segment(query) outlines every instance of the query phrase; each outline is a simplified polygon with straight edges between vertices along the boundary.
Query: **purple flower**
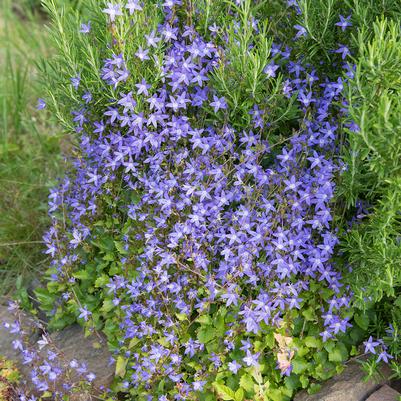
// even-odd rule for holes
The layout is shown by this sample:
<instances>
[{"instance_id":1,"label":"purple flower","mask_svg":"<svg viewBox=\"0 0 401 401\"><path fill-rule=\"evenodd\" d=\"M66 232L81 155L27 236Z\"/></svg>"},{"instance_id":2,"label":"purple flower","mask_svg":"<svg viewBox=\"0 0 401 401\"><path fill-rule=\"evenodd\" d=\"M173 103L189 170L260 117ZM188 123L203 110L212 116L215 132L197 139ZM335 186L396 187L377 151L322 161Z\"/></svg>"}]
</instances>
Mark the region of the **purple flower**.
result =
<instances>
[{"instance_id":1,"label":"purple flower","mask_svg":"<svg viewBox=\"0 0 401 401\"><path fill-rule=\"evenodd\" d=\"M76 77L72 77L71 79L71 83L75 90L77 90L80 84L81 79L79 73Z\"/></svg>"},{"instance_id":2,"label":"purple flower","mask_svg":"<svg viewBox=\"0 0 401 401\"><path fill-rule=\"evenodd\" d=\"M149 58L148 54L149 50L147 49L143 50L141 46L135 54L141 61L148 60L149 60Z\"/></svg>"},{"instance_id":3,"label":"purple flower","mask_svg":"<svg viewBox=\"0 0 401 401\"><path fill-rule=\"evenodd\" d=\"M42 98L38 98L37 109L38 110L44 110L42 109L46 108L46 103Z\"/></svg>"},{"instance_id":4,"label":"purple flower","mask_svg":"<svg viewBox=\"0 0 401 401\"><path fill-rule=\"evenodd\" d=\"M180 5L181 4L181 0L165 0L165 3L164 1L163 6L168 8L172 8L176 5Z\"/></svg>"},{"instance_id":5,"label":"purple flower","mask_svg":"<svg viewBox=\"0 0 401 401\"><path fill-rule=\"evenodd\" d=\"M350 21L351 15L345 17L341 15L340 16L340 21L335 24L337 26L341 27L342 31L345 31L346 28L352 26L352 23Z\"/></svg>"},{"instance_id":6,"label":"purple flower","mask_svg":"<svg viewBox=\"0 0 401 401\"><path fill-rule=\"evenodd\" d=\"M343 60L348 56L351 54L347 46L340 44L339 48L333 52L341 54Z\"/></svg>"},{"instance_id":7,"label":"purple flower","mask_svg":"<svg viewBox=\"0 0 401 401\"><path fill-rule=\"evenodd\" d=\"M234 360L234 361L228 363L228 368L232 373L237 374L238 370L242 367L241 366L238 362Z\"/></svg>"},{"instance_id":8,"label":"purple flower","mask_svg":"<svg viewBox=\"0 0 401 401\"><path fill-rule=\"evenodd\" d=\"M89 20L87 24L83 23L81 25L80 32L86 34L90 33L91 29L91 23Z\"/></svg>"},{"instance_id":9,"label":"purple flower","mask_svg":"<svg viewBox=\"0 0 401 401\"><path fill-rule=\"evenodd\" d=\"M373 339L371 335L368 340L363 343L365 347L365 353L369 353L376 354L376 352L375 347L376 347L381 344L380 343L376 341L373 341Z\"/></svg>"},{"instance_id":10,"label":"purple flower","mask_svg":"<svg viewBox=\"0 0 401 401\"><path fill-rule=\"evenodd\" d=\"M178 28L173 28L168 24L166 24L161 32L164 37L165 41L168 42L172 41L177 39L177 36Z\"/></svg>"},{"instance_id":11,"label":"purple flower","mask_svg":"<svg viewBox=\"0 0 401 401\"><path fill-rule=\"evenodd\" d=\"M123 14L121 10L121 5L119 4L114 4L110 2L107 3L107 8L102 11L107 14L108 14L111 22L114 22L116 16L122 16Z\"/></svg>"},{"instance_id":12,"label":"purple flower","mask_svg":"<svg viewBox=\"0 0 401 401\"><path fill-rule=\"evenodd\" d=\"M307 31L303 26L299 25L294 25L294 27L297 31L297 33L295 37L296 38L298 38L302 36L305 37L307 35Z\"/></svg>"},{"instance_id":13,"label":"purple flower","mask_svg":"<svg viewBox=\"0 0 401 401\"><path fill-rule=\"evenodd\" d=\"M279 65L277 65L273 62L269 64L263 70L266 75L270 78L271 77L276 77L276 71L279 67Z\"/></svg>"},{"instance_id":14,"label":"purple flower","mask_svg":"<svg viewBox=\"0 0 401 401\"><path fill-rule=\"evenodd\" d=\"M85 102L87 104L91 102L92 100L92 96L90 92L85 92L85 93L82 97L82 98Z\"/></svg>"},{"instance_id":15,"label":"purple flower","mask_svg":"<svg viewBox=\"0 0 401 401\"><path fill-rule=\"evenodd\" d=\"M306 107L308 107L312 102L316 102L316 100L312 98L312 92L308 92L306 95L303 91L301 91L298 96L299 101Z\"/></svg>"},{"instance_id":16,"label":"purple flower","mask_svg":"<svg viewBox=\"0 0 401 401\"><path fill-rule=\"evenodd\" d=\"M84 307L80 307L79 310L81 312L78 317L78 318L82 318L85 320L83 321L88 321L90 317L92 314L86 307L85 305Z\"/></svg>"},{"instance_id":17,"label":"purple flower","mask_svg":"<svg viewBox=\"0 0 401 401\"><path fill-rule=\"evenodd\" d=\"M207 382L206 381L202 381L198 380L199 381L194 381L193 383L193 387L194 391L202 391L204 387L204 386Z\"/></svg>"},{"instance_id":18,"label":"purple flower","mask_svg":"<svg viewBox=\"0 0 401 401\"><path fill-rule=\"evenodd\" d=\"M221 295L221 298L226 300L226 306L231 306L229 305L234 304L236 307L238 304L239 295L235 293L235 291L234 287L230 287L230 288L227 292L227 293Z\"/></svg>"},{"instance_id":19,"label":"purple flower","mask_svg":"<svg viewBox=\"0 0 401 401\"><path fill-rule=\"evenodd\" d=\"M382 351L378 356L378 357L376 361L378 364L381 361L388 363L389 361L389 359L393 359L393 356L389 354L384 350L382 350Z\"/></svg>"},{"instance_id":20,"label":"purple flower","mask_svg":"<svg viewBox=\"0 0 401 401\"><path fill-rule=\"evenodd\" d=\"M214 101L210 103L210 107L211 105L214 109L215 114L216 113L221 109L227 109L227 104L224 97L219 98L215 95L214 94L213 99Z\"/></svg>"},{"instance_id":21,"label":"purple flower","mask_svg":"<svg viewBox=\"0 0 401 401\"><path fill-rule=\"evenodd\" d=\"M321 338L322 336L323 342L325 342L329 339L333 337L333 336L328 330L324 330L324 331L320 333Z\"/></svg>"},{"instance_id":22,"label":"purple flower","mask_svg":"<svg viewBox=\"0 0 401 401\"><path fill-rule=\"evenodd\" d=\"M148 46L152 47L157 48L157 43L162 39L158 37L157 37L154 30L149 35L145 35L145 36Z\"/></svg>"},{"instance_id":23,"label":"purple flower","mask_svg":"<svg viewBox=\"0 0 401 401\"><path fill-rule=\"evenodd\" d=\"M260 354L260 352L253 354L248 350L246 352L246 357L243 358L243 360L248 367L253 366L258 366L258 361Z\"/></svg>"},{"instance_id":24,"label":"purple flower","mask_svg":"<svg viewBox=\"0 0 401 401\"><path fill-rule=\"evenodd\" d=\"M143 94L146 96L149 96L148 89L152 86L148 84L147 84L145 80L146 79L142 79L141 83L135 85L138 90L137 93L138 95Z\"/></svg>"},{"instance_id":25,"label":"purple flower","mask_svg":"<svg viewBox=\"0 0 401 401\"><path fill-rule=\"evenodd\" d=\"M129 0L125 8L129 10L130 15L134 14L135 11L140 11L142 10L142 6L139 4L138 0Z\"/></svg>"}]
</instances>

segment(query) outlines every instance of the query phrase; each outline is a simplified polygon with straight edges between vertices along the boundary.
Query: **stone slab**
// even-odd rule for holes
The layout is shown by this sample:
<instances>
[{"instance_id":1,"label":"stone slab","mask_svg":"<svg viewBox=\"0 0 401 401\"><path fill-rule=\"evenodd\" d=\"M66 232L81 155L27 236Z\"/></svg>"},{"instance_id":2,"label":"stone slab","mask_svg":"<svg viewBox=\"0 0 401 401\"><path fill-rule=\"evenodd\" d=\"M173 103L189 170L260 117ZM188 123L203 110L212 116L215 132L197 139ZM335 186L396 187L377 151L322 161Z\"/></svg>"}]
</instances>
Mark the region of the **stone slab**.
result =
<instances>
[{"instance_id":1,"label":"stone slab","mask_svg":"<svg viewBox=\"0 0 401 401\"><path fill-rule=\"evenodd\" d=\"M380 389L375 392L369 397L368 397L366 401L399 401L400 399L401 394L387 385L383 385Z\"/></svg>"},{"instance_id":2,"label":"stone slab","mask_svg":"<svg viewBox=\"0 0 401 401\"><path fill-rule=\"evenodd\" d=\"M60 331L52 333L50 336L56 347L64 356L67 361L76 360L87 364L88 371L93 373L97 376L93 384L99 389L103 388L107 389L111 384L114 378L115 366L109 363L111 354L108 349L107 342L104 336L100 334L93 335L85 338L83 329L78 325L72 325Z\"/></svg>"},{"instance_id":3,"label":"stone slab","mask_svg":"<svg viewBox=\"0 0 401 401\"><path fill-rule=\"evenodd\" d=\"M380 388L383 384L387 383L390 372L389 368L383 368L382 372L383 378L378 382L374 380L364 381L365 374L361 368L360 364L355 361L351 361L347 365L343 372L323 383L320 391L316 394L310 395L304 390L295 396L294 401L365 401L369 396Z\"/></svg>"}]
</instances>

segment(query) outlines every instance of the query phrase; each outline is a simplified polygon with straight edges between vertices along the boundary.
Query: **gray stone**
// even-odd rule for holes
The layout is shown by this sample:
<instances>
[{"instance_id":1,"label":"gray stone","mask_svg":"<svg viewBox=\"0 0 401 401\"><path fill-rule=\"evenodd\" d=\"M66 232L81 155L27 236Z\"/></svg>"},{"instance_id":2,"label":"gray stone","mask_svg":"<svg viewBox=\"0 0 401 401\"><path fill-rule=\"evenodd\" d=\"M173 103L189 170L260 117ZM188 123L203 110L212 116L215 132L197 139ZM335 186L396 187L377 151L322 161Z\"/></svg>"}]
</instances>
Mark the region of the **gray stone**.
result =
<instances>
[{"instance_id":1,"label":"gray stone","mask_svg":"<svg viewBox=\"0 0 401 401\"><path fill-rule=\"evenodd\" d=\"M95 388L99 389L103 387L108 388L113 381L115 369L114 365L109 365L111 354L108 349L107 342L104 336L100 334L93 335L85 338L83 329L78 325L72 325L60 331L52 333L50 336L55 345L67 361L75 360L87 363L88 372L93 372L96 376L94 383Z\"/></svg>"},{"instance_id":2,"label":"gray stone","mask_svg":"<svg viewBox=\"0 0 401 401\"><path fill-rule=\"evenodd\" d=\"M362 370L360 364L354 361L350 361L347 365L343 372L322 384L321 390L316 394L310 395L303 391L295 396L294 401L363 401L388 381L388 378L390 374L389 368L383 368L382 372L383 378L379 379L379 381L372 380L366 381L364 380L365 374Z\"/></svg>"},{"instance_id":3,"label":"gray stone","mask_svg":"<svg viewBox=\"0 0 401 401\"><path fill-rule=\"evenodd\" d=\"M366 401L396 401L400 400L400 398L401 394L392 388L387 385L385 385L371 395Z\"/></svg>"}]
</instances>

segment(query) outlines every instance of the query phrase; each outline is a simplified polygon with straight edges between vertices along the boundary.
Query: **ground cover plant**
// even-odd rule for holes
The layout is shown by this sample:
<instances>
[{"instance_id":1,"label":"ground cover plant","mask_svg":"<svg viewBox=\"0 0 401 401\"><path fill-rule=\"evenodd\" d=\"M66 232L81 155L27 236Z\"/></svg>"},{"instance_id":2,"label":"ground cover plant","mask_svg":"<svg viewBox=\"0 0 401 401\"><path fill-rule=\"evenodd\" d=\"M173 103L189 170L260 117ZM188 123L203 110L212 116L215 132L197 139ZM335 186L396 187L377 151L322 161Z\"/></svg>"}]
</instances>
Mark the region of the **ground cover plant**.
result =
<instances>
[{"instance_id":1,"label":"ground cover plant","mask_svg":"<svg viewBox=\"0 0 401 401\"><path fill-rule=\"evenodd\" d=\"M56 57L41 66L49 88L39 107L50 111L71 135L72 147L66 176L49 194L49 211L53 223L44 238L52 263L46 274L47 287L36 291L38 300L51 319L49 329L57 329L78 321L88 333L100 330L106 333L116 366L116 380L105 399L172 400L291 400L298 390L318 391L320 382L340 372L346 359L360 354L357 347L365 340L365 352L374 354L366 367L371 373L380 361L386 362L397 356L397 326L386 327L392 312L386 297L397 297L398 214L398 140L392 133L397 128L399 25L391 21L398 13L397 3L388 1L365 12L370 1L206 1L85 2L75 14L51 0L44 3L53 19L52 35L57 49ZM21 340L15 344L41 367L32 371L32 380L45 395L61 375L56 356L38 363ZM63 400L72 387L67 384L65 389L52 395ZM10 326L15 335L24 331L20 326ZM387 327L388 337L383 340L372 337L383 335ZM83 372L89 382L95 378L88 372Z\"/></svg>"}]
</instances>

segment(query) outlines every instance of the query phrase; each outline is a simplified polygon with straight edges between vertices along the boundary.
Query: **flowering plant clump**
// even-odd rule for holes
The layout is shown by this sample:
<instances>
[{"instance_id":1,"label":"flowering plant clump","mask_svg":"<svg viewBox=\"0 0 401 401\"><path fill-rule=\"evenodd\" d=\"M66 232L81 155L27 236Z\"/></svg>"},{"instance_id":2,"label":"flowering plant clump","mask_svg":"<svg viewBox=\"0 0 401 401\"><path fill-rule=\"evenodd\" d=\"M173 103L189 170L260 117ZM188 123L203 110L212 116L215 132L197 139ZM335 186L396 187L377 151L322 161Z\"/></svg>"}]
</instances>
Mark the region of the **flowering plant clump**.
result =
<instances>
[{"instance_id":1,"label":"flowering plant clump","mask_svg":"<svg viewBox=\"0 0 401 401\"><path fill-rule=\"evenodd\" d=\"M328 72L323 61L316 66L289 46L291 41L272 30L275 8L267 1L145 1L87 2L84 22L58 11L54 1L46 2L57 26L56 41L62 56L47 72L50 81L49 106L69 131L74 133L74 153L68 174L50 194L49 210L53 224L44 238L52 260L46 289L36 291L42 307L51 317L51 327L58 328L78 320L88 331L103 330L115 355L117 379L113 391L127 394L127 399L150 400L290 400L298 388L318 389L314 382L334 375L363 338L364 323L353 325L352 293L332 259L338 241L333 220L335 181L344 168L338 157L340 137L348 108L343 92L354 75L349 49L343 42L330 48ZM286 32L296 43L316 38L316 29L299 23L308 2L291 1L285 6L287 20L292 22ZM329 22L344 40L352 25L351 16L333 16L331 7ZM310 61L323 49L318 48L310 54Z\"/></svg>"}]
</instances>

